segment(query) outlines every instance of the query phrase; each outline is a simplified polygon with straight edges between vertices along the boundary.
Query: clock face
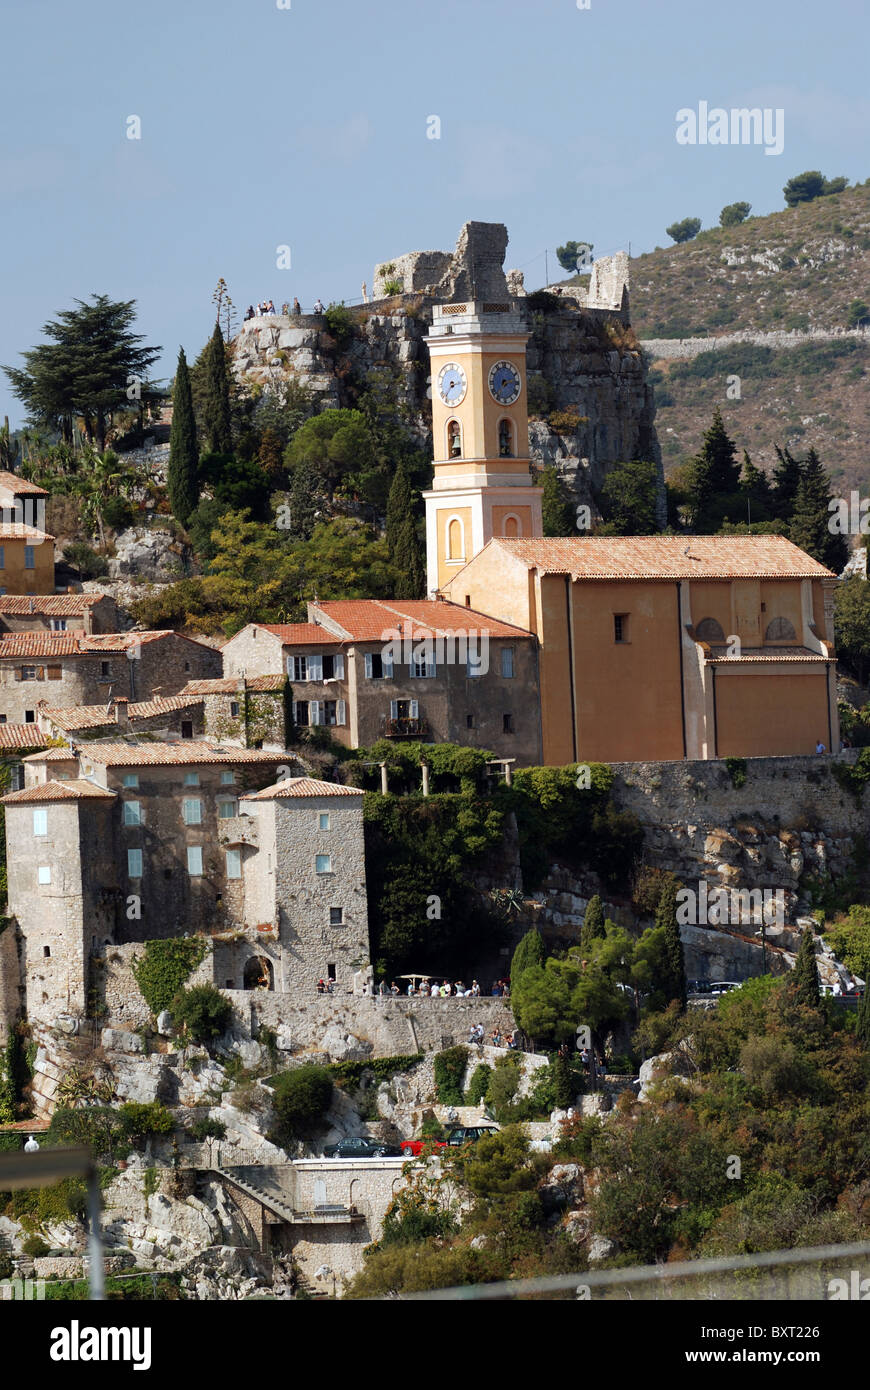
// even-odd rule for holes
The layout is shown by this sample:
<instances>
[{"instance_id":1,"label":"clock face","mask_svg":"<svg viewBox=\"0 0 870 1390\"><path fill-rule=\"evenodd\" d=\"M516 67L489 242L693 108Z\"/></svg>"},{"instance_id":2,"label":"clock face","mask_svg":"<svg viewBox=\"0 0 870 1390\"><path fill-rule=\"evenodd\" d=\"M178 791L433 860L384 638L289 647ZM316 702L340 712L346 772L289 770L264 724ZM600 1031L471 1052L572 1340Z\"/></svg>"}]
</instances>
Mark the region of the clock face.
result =
<instances>
[{"instance_id":1,"label":"clock face","mask_svg":"<svg viewBox=\"0 0 870 1390\"><path fill-rule=\"evenodd\" d=\"M467 381L465 373L462 367L455 363L447 363L440 371L438 375L438 386L441 397L446 404L453 406L458 405L465 397L467 386Z\"/></svg>"},{"instance_id":2,"label":"clock face","mask_svg":"<svg viewBox=\"0 0 870 1390\"><path fill-rule=\"evenodd\" d=\"M514 403L520 394L521 382L518 370L509 361L499 361L492 366L489 375L489 388L494 399L502 405L509 405Z\"/></svg>"}]
</instances>

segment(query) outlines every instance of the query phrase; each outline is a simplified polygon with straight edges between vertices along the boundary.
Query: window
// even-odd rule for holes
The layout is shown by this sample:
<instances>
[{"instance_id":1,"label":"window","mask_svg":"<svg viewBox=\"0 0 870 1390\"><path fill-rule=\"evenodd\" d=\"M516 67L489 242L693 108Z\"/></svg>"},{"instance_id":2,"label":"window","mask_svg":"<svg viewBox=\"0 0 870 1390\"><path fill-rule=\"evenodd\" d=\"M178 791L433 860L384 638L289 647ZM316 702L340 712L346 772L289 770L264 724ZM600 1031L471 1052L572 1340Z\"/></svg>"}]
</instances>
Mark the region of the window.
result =
<instances>
[{"instance_id":1,"label":"window","mask_svg":"<svg viewBox=\"0 0 870 1390\"><path fill-rule=\"evenodd\" d=\"M480 650L473 652L469 648L466 664L466 675L470 678L479 677L486 674L488 663L484 661L484 653Z\"/></svg>"},{"instance_id":2,"label":"window","mask_svg":"<svg viewBox=\"0 0 870 1390\"><path fill-rule=\"evenodd\" d=\"M235 775L233 770L223 769L220 778L221 785L234 785Z\"/></svg>"},{"instance_id":3,"label":"window","mask_svg":"<svg viewBox=\"0 0 870 1390\"><path fill-rule=\"evenodd\" d=\"M25 711L25 723L35 723L35 711L31 709Z\"/></svg>"},{"instance_id":4,"label":"window","mask_svg":"<svg viewBox=\"0 0 870 1390\"><path fill-rule=\"evenodd\" d=\"M241 879L241 854L240 849L226 849L226 875L227 879Z\"/></svg>"},{"instance_id":5,"label":"window","mask_svg":"<svg viewBox=\"0 0 870 1390\"><path fill-rule=\"evenodd\" d=\"M142 824L141 803L138 801L125 801L123 804L123 824L126 826L138 826Z\"/></svg>"},{"instance_id":6,"label":"window","mask_svg":"<svg viewBox=\"0 0 870 1390\"><path fill-rule=\"evenodd\" d=\"M328 725L344 726L346 722L346 701L309 701L308 719L311 726Z\"/></svg>"},{"instance_id":7,"label":"window","mask_svg":"<svg viewBox=\"0 0 870 1390\"><path fill-rule=\"evenodd\" d=\"M46 945L43 948L43 956L47 959L51 957L51 952L50 947Z\"/></svg>"},{"instance_id":8,"label":"window","mask_svg":"<svg viewBox=\"0 0 870 1390\"><path fill-rule=\"evenodd\" d=\"M111 663L108 661L101 661L100 666L100 674L101 680L111 678Z\"/></svg>"},{"instance_id":9,"label":"window","mask_svg":"<svg viewBox=\"0 0 870 1390\"><path fill-rule=\"evenodd\" d=\"M4 714L0 714L0 724L5 724L7 721L7 716Z\"/></svg>"},{"instance_id":10,"label":"window","mask_svg":"<svg viewBox=\"0 0 870 1390\"><path fill-rule=\"evenodd\" d=\"M128 873L128 877L135 879L141 879L143 872L143 853L141 849L128 849L127 853Z\"/></svg>"},{"instance_id":11,"label":"window","mask_svg":"<svg viewBox=\"0 0 870 1390\"><path fill-rule=\"evenodd\" d=\"M319 874L328 874L332 873L331 855L325 854L320 854L316 856L316 872Z\"/></svg>"},{"instance_id":12,"label":"window","mask_svg":"<svg viewBox=\"0 0 870 1390\"><path fill-rule=\"evenodd\" d=\"M307 672L307 658L303 656L301 657L292 657L288 659L288 663L292 668L288 673L292 679L299 681L304 681L308 679Z\"/></svg>"},{"instance_id":13,"label":"window","mask_svg":"<svg viewBox=\"0 0 870 1390\"><path fill-rule=\"evenodd\" d=\"M189 673L191 669L190 662L186 660L184 663L184 669L185 673Z\"/></svg>"},{"instance_id":14,"label":"window","mask_svg":"<svg viewBox=\"0 0 870 1390\"><path fill-rule=\"evenodd\" d=\"M123 780L123 786L126 788L138 788L139 784L139 778L137 773L129 773L124 775Z\"/></svg>"},{"instance_id":15,"label":"window","mask_svg":"<svg viewBox=\"0 0 870 1390\"><path fill-rule=\"evenodd\" d=\"M448 456L452 458L462 456L462 443L461 426L458 420L449 420L447 427L447 436Z\"/></svg>"},{"instance_id":16,"label":"window","mask_svg":"<svg viewBox=\"0 0 870 1390\"><path fill-rule=\"evenodd\" d=\"M235 817L238 813L238 802L234 799L225 798L218 802L218 811L219 819L226 819Z\"/></svg>"},{"instance_id":17,"label":"window","mask_svg":"<svg viewBox=\"0 0 870 1390\"><path fill-rule=\"evenodd\" d=\"M43 807L39 807L33 809L33 836L43 836L47 835L47 809Z\"/></svg>"},{"instance_id":18,"label":"window","mask_svg":"<svg viewBox=\"0 0 870 1390\"><path fill-rule=\"evenodd\" d=\"M47 680L62 680L62 667L57 665L51 666L51 665L47 667Z\"/></svg>"},{"instance_id":19,"label":"window","mask_svg":"<svg viewBox=\"0 0 870 1390\"><path fill-rule=\"evenodd\" d=\"M724 643L725 635L722 626L715 618L705 618L695 625L695 633L697 641Z\"/></svg>"},{"instance_id":20,"label":"window","mask_svg":"<svg viewBox=\"0 0 870 1390\"><path fill-rule=\"evenodd\" d=\"M504 419L499 422L498 433L499 457L512 457L514 452L513 447L513 428L510 420Z\"/></svg>"},{"instance_id":21,"label":"window","mask_svg":"<svg viewBox=\"0 0 870 1390\"><path fill-rule=\"evenodd\" d=\"M5 569L5 546L0 546L0 569Z\"/></svg>"},{"instance_id":22,"label":"window","mask_svg":"<svg viewBox=\"0 0 870 1390\"><path fill-rule=\"evenodd\" d=\"M187 867L189 875L194 876L201 876L203 871L202 846L189 846L187 849Z\"/></svg>"},{"instance_id":23,"label":"window","mask_svg":"<svg viewBox=\"0 0 870 1390\"><path fill-rule=\"evenodd\" d=\"M238 701L230 701L230 714L231 718L235 718L239 717L240 707Z\"/></svg>"},{"instance_id":24,"label":"window","mask_svg":"<svg viewBox=\"0 0 870 1390\"><path fill-rule=\"evenodd\" d=\"M614 614L614 640L616 644L629 643L629 614Z\"/></svg>"},{"instance_id":25,"label":"window","mask_svg":"<svg viewBox=\"0 0 870 1390\"><path fill-rule=\"evenodd\" d=\"M330 907L329 911L330 915L330 926L343 925L343 907Z\"/></svg>"},{"instance_id":26,"label":"window","mask_svg":"<svg viewBox=\"0 0 870 1390\"><path fill-rule=\"evenodd\" d=\"M67 630L67 621L64 619L51 619L51 631L64 632Z\"/></svg>"},{"instance_id":27,"label":"window","mask_svg":"<svg viewBox=\"0 0 870 1390\"><path fill-rule=\"evenodd\" d=\"M376 653L366 653L364 658L366 679L392 679L393 673L392 655L386 655L382 652Z\"/></svg>"},{"instance_id":28,"label":"window","mask_svg":"<svg viewBox=\"0 0 870 1390\"><path fill-rule=\"evenodd\" d=\"M514 674L514 649L509 647L503 647L501 650L501 674L503 678L513 678Z\"/></svg>"},{"instance_id":29,"label":"window","mask_svg":"<svg viewBox=\"0 0 870 1390\"><path fill-rule=\"evenodd\" d=\"M35 547L26 544L24 548L25 560L25 569L35 569Z\"/></svg>"},{"instance_id":30,"label":"window","mask_svg":"<svg viewBox=\"0 0 870 1390\"><path fill-rule=\"evenodd\" d=\"M185 824L192 825L202 824L202 801L199 799L184 799L182 805L183 820Z\"/></svg>"},{"instance_id":31,"label":"window","mask_svg":"<svg viewBox=\"0 0 870 1390\"><path fill-rule=\"evenodd\" d=\"M324 679L344 679L344 658L343 654L333 654L322 656L322 670Z\"/></svg>"},{"instance_id":32,"label":"window","mask_svg":"<svg viewBox=\"0 0 870 1390\"><path fill-rule=\"evenodd\" d=\"M419 679L433 678L437 675L434 644L431 639L426 639L416 644L412 650L409 668L409 677Z\"/></svg>"},{"instance_id":33,"label":"window","mask_svg":"<svg viewBox=\"0 0 870 1390\"><path fill-rule=\"evenodd\" d=\"M456 561L465 559L464 546L464 529L462 521L458 518L453 518L448 522L447 531L447 559Z\"/></svg>"},{"instance_id":34,"label":"window","mask_svg":"<svg viewBox=\"0 0 870 1390\"><path fill-rule=\"evenodd\" d=\"M781 617L776 617L768 624L764 636L764 641L782 641L787 640L796 641L796 633L792 624L788 619Z\"/></svg>"},{"instance_id":35,"label":"window","mask_svg":"<svg viewBox=\"0 0 870 1390\"><path fill-rule=\"evenodd\" d=\"M309 703L306 701L293 701L294 717L294 723L298 726L303 727L307 727L309 723Z\"/></svg>"},{"instance_id":36,"label":"window","mask_svg":"<svg viewBox=\"0 0 870 1390\"><path fill-rule=\"evenodd\" d=\"M37 668L34 666L22 666L20 669L20 680L35 680L37 677Z\"/></svg>"},{"instance_id":37,"label":"window","mask_svg":"<svg viewBox=\"0 0 870 1390\"><path fill-rule=\"evenodd\" d=\"M466 719L466 726L469 730L474 728L474 718L473 714L467 714Z\"/></svg>"},{"instance_id":38,"label":"window","mask_svg":"<svg viewBox=\"0 0 870 1390\"><path fill-rule=\"evenodd\" d=\"M49 866L38 866L38 884L43 885L47 885L51 883L51 870Z\"/></svg>"},{"instance_id":39,"label":"window","mask_svg":"<svg viewBox=\"0 0 870 1390\"><path fill-rule=\"evenodd\" d=\"M182 739L193 739L193 722L188 720L181 720L181 735Z\"/></svg>"},{"instance_id":40,"label":"window","mask_svg":"<svg viewBox=\"0 0 870 1390\"><path fill-rule=\"evenodd\" d=\"M330 813L319 813L319 830L328 830L331 828L330 823Z\"/></svg>"},{"instance_id":41,"label":"window","mask_svg":"<svg viewBox=\"0 0 870 1390\"><path fill-rule=\"evenodd\" d=\"M327 963L327 981L336 981L336 967L335 963Z\"/></svg>"},{"instance_id":42,"label":"window","mask_svg":"<svg viewBox=\"0 0 870 1390\"><path fill-rule=\"evenodd\" d=\"M199 775L196 771L185 773L184 780L184 786L199 786Z\"/></svg>"},{"instance_id":43,"label":"window","mask_svg":"<svg viewBox=\"0 0 870 1390\"><path fill-rule=\"evenodd\" d=\"M512 714L508 713L503 713L503 733L514 733Z\"/></svg>"}]
</instances>

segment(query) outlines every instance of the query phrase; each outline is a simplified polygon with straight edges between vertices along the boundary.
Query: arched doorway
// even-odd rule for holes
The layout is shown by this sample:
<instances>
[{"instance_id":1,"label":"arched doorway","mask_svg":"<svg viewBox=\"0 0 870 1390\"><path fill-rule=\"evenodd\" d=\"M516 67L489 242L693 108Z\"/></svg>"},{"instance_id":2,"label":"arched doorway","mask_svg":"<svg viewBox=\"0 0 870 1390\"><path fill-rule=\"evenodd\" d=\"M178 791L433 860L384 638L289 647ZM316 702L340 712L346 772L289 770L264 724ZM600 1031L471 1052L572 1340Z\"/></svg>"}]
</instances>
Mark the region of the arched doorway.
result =
<instances>
[{"instance_id":1,"label":"arched doorway","mask_svg":"<svg viewBox=\"0 0 870 1390\"><path fill-rule=\"evenodd\" d=\"M266 957L258 956L252 956L246 963L244 968L243 987L246 990L263 989L274 990L274 973L272 964Z\"/></svg>"}]
</instances>

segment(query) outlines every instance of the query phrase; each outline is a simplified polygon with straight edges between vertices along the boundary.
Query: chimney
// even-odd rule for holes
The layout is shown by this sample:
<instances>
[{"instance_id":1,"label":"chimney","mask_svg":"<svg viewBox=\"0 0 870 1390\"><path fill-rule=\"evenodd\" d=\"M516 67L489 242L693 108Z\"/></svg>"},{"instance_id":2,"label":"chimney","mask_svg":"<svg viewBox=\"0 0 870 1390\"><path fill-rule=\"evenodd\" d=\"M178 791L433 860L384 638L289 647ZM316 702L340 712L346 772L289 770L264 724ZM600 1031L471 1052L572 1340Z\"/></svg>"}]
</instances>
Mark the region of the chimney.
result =
<instances>
[{"instance_id":1,"label":"chimney","mask_svg":"<svg viewBox=\"0 0 870 1390\"><path fill-rule=\"evenodd\" d=\"M28 610L31 615L34 611L34 604L33 597L29 597L29 606Z\"/></svg>"},{"instance_id":2,"label":"chimney","mask_svg":"<svg viewBox=\"0 0 870 1390\"><path fill-rule=\"evenodd\" d=\"M129 729L129 713L128 709L129 703L128 699L124 697L117 697L114 702L114 718L117 726L124 729Z\"/></svg>"}]
</instances>

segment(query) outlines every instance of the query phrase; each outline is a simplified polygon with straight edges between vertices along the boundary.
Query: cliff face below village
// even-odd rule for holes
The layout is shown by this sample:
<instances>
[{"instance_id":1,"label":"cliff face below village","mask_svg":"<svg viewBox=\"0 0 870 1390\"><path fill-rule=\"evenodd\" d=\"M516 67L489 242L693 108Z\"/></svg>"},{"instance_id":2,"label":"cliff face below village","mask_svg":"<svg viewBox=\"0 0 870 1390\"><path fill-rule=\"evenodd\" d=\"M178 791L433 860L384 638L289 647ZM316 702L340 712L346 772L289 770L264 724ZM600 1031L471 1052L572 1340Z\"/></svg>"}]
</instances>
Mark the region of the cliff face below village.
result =
<instances>
[{"instance_id":1,"label":"cliff face below village","mask_svg":"<svg viewBox=\"0 0 870 1390\"><path fill-rule=\"evenodd\" d=\"M632 333L616 315L575 306L541 311L529 308L521 297L513 302L522 309L530 334L527 355L530 407L529 445L532 459L540 466L554 464L578 501L591 501L591 488L598 488L613 463L634 458L659 459L653 395L644 361ZM322 316L258 316L246 322L234 341L235 368L240 379L277 393L290 378L306 386L321 408L354 408L362 391L388 392L411 438L427 452L431 450L431 384L426 336L432 320L432 299L424 295L402 296L347 313L352 327L338 340Z\"/></svg>"}]
</instances>

